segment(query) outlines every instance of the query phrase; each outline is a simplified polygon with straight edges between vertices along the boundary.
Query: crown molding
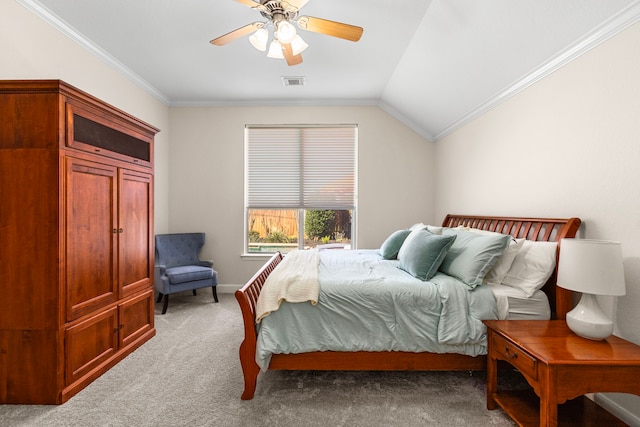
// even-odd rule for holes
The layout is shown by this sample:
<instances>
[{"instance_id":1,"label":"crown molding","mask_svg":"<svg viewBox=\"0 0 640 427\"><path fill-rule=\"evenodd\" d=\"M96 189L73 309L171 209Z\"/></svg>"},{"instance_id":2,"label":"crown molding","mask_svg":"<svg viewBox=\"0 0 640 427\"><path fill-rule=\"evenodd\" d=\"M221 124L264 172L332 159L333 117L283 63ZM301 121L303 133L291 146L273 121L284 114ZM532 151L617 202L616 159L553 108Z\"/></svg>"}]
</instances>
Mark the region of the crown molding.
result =
<instances>
[{"instance_id":1,"label":"crown molding","mask_svg":"<svg viewBox=\"0 0 640 427\"><path fill-rule=\"evenodd\" d=\"M337 106L377 106L380 102L376 99L272 99L256 100L249 99L245 100L230 100L208 101L192 101L188 100L178 101L172 101L170 104L171 107L222 107L245 106L249 107L254 106L279 106L283 107L292 106L316 106L320 107Z\"/></svg>"},{"instance_id":2,"label":"crown molding","mask_svg":"<svg viewBox=\"0 0 640 427\"><path fill-rule=\"evenodd\" d=\"M408 118L408 117L389 105L389 104L381 100L376 103L380 108L412 130L430 142L436 142L434 136L420 125Z\"/></svg>"},{"instance_id":3,"label":"crown molding","mask_svg":"<svg viewBox=\"0 0 640 427\"><path fill-rule=\"evenodd\" d=\"M573 45L556 55L540 67L536 68L495 96L489 99L455 121L434 136L434 143L465 125L532 85L541 80L562 67L640 20L640 0L634 2Z\"/></svg>"},{"instance_id":4,"label":"crown molding","mask_svg":"<svg viewBox=\"0 0 640 427\"><path fill-rule=\"evenodd\" d=\"M52 13L52 12L35 0L15 0L21 5L36 15L94 55L100 59L106 64L113 68L135 84L165 104L169 106L169 99L145 80L122 63L84 36L71 26Z\"/></svg>"}]
</instances>

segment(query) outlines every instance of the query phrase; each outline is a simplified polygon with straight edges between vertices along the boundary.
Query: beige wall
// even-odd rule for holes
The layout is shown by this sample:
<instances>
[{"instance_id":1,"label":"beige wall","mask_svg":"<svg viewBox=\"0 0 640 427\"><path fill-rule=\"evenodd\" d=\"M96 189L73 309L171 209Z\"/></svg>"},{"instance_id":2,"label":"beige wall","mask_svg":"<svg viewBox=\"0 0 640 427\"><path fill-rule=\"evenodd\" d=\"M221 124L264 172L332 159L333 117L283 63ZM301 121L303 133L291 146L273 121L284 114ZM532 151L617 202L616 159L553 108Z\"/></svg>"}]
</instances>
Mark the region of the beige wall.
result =
<instances>
[{"instance_id":1,"label":"beige wall","mask_svg":"<svg viewBox=\"0 0 640 427\"><path fill-rule=\"evenodd\" d=\"M436 218L447 212L547 216L579 216L584 222L582 236L587 238L622 241L627 290L627 295L618 299L615 333L640 345L640 34L640 24L636 24L436 144ZM623 405L623 410L635 414L634 423L640 425L640 397L626 395L617 397L610 403ZM610 312L615 312L610 299L604 301Z\"/></svg>"},{"instance_id":2,"label":"beige wall","mask_svg":"<svg viewBox=\"0 0 640 427\"><path fill-rule=\"evenodd\" d=\"M94 55L13 0L3 0L0 4L0 51L2 55L0 62L0 79L60 79L113 105L162 130L156 137L155 152L156 175L155 184L155 224L156 232L165 232L169 227L168 208L168 158L167 153L169 142L168 127L169 107L133 83L128 79Z\"/></svg>"},{"instance_id":3,"label":"beige wall","mask_svg":"<svg viewBox=\"0 0 640 427\"><path fill-rule=\"evenodd\" d=\"M357 247L362 248L376 248L392 231L409 226L418 221L433 222L433 156L434 146L379 108L371 106L349 107L176 107L171 109L170 132L170 227L173 232L200 230L208 233L204 256L214 258L222 284L240 285L249 279L264 262L264 258L243 259L244 207L244 124L320 124L353 123L359 125L358 157L359 178L358 188Z\"/></svg>"}]
</instances>

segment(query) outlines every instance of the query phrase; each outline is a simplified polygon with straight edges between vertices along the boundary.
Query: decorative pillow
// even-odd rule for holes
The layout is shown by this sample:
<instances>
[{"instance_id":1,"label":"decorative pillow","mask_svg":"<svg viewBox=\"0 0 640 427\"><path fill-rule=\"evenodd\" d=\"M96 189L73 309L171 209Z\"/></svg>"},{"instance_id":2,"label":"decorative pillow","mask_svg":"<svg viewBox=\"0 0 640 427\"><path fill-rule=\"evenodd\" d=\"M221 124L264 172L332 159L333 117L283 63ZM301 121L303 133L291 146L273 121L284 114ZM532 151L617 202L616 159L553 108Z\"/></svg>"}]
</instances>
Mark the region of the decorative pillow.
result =
<instances>
[{"instance_id":1,"label":"decorative pillow","mask_svg":"<svg viewBox=\"0 0 640 427\"><path fill-rule=\"evenodd\" d=\"M535 291L541 289L547 281L555 269L556 262L557 242L539 242L526 240L521 248L516 255L512 265L502 282L505 285L520 289L529 297L533 295Z\"/></svg>"},{"instance_id":2,"label":"decorative pillow","mask_svg":"<svg viewBox=\"0 0 640 427\"><path fill-rule=\"evenodd\" d=\"M511 237L509 245L503 253L497 260L494 265L489 271L485 277L485 283L492 284L501 284L504 278L508 272L514 260L517 253L523 245L525 238L518 238L518 239ZM486 230L471 228L466 228L468 231L483 235L496 235L501 236L503 234Z\"/></svg>"},{"instance_id":3,"label":"decorative pillow","mask_svg":"<svg viewBox=\"0 0 640 427\"><path fill-rule=\"evenodd\" d=\"M484 278L508 246L512 236L499 234L483 235L462 230L457 230L448 228L443 230L443 235L453 235L457 236L440 267L440 271L444 273L457 278L465 283L472 289L484 283Z\"/></svg>"},{"instance_id":4,"label":"decorative pillow","mask_svg":"<svg viewBox=\"0 0 640 427\"><path fill-rule=\"evenodd\" d=\"M404 242L398 254L398 258L399 262L398 267L421 280L426 281L432 278L437 272L440 265L445 257L448 250L456 239L456 236L441 236L435 235L424 229L416 229L410 233Z\"/></svg>"},{"instance_id":5,"label":"decorative pillow","mask_svg":"<svg viewBox=\"0 0 640 427\"><path fill-rule=\"evenodd\" d=\"M388 260L392 260L396 259L399 251L406 238L410 234L411 230L408 229L404 230L398 230L392 233L383 243L380 248L380 253L384 259Z\"/></svg>"}]
</instances>

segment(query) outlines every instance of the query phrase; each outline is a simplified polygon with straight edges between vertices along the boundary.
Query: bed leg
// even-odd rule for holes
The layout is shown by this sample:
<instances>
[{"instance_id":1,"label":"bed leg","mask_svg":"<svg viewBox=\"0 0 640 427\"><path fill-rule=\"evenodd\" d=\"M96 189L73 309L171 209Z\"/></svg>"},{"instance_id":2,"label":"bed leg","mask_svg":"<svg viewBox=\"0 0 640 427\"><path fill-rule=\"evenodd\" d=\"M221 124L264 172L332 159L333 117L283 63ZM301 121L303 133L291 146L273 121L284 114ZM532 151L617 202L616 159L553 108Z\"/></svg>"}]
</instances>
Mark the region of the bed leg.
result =
<instances>
[{"instance_id":1,"label":"bed leg","mask_svg":"<svg viewBox=\"0 0 640 427\"><path fill-rule=\"evenodd\" d=\"M244 373L245 387L241 397L242 400L251 400L254 396L257 380L257 376L260 370L256 368L254 372L247 372L245 369Z\"/></svg>"},{"instance_id":2,"label":"bed leg","mask_svg":"<svg viewBox=\"0 0 640 427\"><path fill-rule=\"evenodd\" d=\"M243 342L240 347L240 358L244 379L244 390L241 396L241 400L249 400L253 398L256 389L257 379L260 369L255 360L255 342L253 346L249 345L245 342Z\"/></svg>"}]
</instances>

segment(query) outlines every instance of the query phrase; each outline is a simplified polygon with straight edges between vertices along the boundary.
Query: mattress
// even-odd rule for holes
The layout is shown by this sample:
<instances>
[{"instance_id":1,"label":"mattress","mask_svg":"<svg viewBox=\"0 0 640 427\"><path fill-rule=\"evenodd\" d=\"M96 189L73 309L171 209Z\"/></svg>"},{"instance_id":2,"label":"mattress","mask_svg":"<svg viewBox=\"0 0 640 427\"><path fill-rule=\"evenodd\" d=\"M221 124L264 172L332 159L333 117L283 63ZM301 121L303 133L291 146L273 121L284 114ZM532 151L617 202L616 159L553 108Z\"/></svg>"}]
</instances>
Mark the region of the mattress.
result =
<instances>
[{"instance_id":1,"label":"mattress","mask_svg":"<svg viewBox=\"0 0 640 427\"><path fill-rule=\"evenodd\" d=\"M489 287L479 286L472 290L456 278L439 273L426 283L397 268L398 260L383 260L377 250L330 251L321 251L318 275L320 290L317 304L282 302L279 308L262 319L258 326L256 362L261 369L267 369L272 354L301 353L315 351L391 351L455 353L473 356L486 353L486 330L481 319L497 319L495 299Z\"/></svg>"},{"instance_id":2,"label":"mattress","mask_svg":"<svg viewBox=\"0 0 640 427\"><path fill-rule=\"evenodd\" d=\"M523 291L516 288L504 285L488 284L487 286L492 290L496 299L499 320L546 320L550 319L551 313L550 305L547 295L542 291L538 290L529 298Z\"/></svg>"}]
</instances>

